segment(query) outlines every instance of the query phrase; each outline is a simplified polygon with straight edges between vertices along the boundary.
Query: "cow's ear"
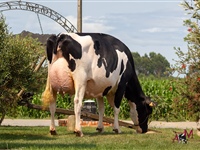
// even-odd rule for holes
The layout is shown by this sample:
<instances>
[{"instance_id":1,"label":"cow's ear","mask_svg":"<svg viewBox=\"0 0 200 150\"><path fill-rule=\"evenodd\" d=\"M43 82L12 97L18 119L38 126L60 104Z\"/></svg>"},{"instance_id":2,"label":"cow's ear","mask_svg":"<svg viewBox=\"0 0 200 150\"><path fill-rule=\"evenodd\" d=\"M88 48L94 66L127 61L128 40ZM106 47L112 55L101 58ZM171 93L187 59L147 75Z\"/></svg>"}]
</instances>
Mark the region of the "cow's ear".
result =
<instances>
[{"instance_id":1,"label":"cow's ear","mask_svg":"<svg viewBox=\"0 0 200 150\"><path fill-rule=\"evenodd\" d=\"M147 104L151 107L153 107L157 106L157 103L150 99L150 97L146 97L145 102Z\"/></svg>"},{"instance_id":2,"label":"cow's ear","mask_svg":"<svg viewBox=\"0 0 200 150\"><path fill-rule=\"evenodd\" d=\"M53 52L55 48L57 36L55 35L51 35L47 40L46 49L47 57L50 63L52 62L52 58Z\"/></svg>"}]
</instances>

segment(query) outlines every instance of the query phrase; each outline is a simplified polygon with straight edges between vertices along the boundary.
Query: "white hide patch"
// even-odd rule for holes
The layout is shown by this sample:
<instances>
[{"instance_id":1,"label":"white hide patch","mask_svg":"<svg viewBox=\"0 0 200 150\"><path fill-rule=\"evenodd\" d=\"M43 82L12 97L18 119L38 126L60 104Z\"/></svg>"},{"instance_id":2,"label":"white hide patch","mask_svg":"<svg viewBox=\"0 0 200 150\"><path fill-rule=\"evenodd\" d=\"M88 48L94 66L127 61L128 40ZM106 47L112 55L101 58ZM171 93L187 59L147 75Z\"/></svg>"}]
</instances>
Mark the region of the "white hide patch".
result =
<instances>
[{"instance_id":1,"label":"white hide patch","mask_svg":"<svg viewBox=\"0 0 200 150\"><path fill-rule=\"evenodd\" d=\"M136 108L136 104L133 102L129 101L130 111L130 115L131 119L134 123L134 125L139 125L138 116L138 114Z\"/></svg>"}]
</instances>

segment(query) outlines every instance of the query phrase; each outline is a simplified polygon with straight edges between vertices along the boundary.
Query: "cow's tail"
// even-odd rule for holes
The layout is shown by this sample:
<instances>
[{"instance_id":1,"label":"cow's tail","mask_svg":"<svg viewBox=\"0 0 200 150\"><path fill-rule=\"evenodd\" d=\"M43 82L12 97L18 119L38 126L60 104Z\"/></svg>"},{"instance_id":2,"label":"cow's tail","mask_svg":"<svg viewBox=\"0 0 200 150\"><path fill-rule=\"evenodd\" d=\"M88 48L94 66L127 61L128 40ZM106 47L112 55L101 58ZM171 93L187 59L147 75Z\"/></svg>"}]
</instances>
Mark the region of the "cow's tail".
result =
<instances>
[{"instance_id":1,"label":"cow's tail","mask_svg":"<svg viewBox=\"0 0 200 150\"><path fill-rule=\"evenodd\" d=\"M50 84L49 77L48 75L47 80L46 87L44 92L42 93L42 97L43 107L46 108L50 105L49 104L55 101L55 97L53 93L53 91L51 85Z\"/></svg>"}]
</instances>

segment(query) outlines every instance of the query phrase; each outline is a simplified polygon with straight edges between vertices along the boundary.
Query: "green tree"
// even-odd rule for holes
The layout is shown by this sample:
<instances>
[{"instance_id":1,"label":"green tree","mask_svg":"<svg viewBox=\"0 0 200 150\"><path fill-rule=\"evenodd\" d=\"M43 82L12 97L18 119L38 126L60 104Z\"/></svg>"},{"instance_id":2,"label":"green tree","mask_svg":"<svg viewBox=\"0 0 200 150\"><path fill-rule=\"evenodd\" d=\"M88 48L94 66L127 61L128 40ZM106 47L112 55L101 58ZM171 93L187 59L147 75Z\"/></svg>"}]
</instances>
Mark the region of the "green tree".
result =
<instances>
[{"instance_id":1,"label":"green tree","mask_svg":"<svg viewBox=\"0 0 200 150\"><path fill-rule=\"evenodd\" d=\"M157 55L155 52L150 52L149 55L145 54L144 56L140 56L137 52L133 52L132 55L134 59L135 63L136 70L139 75L143 74L146 75L154 75L156 77L161 77L168 76L168 74L165 74L165 73L169 67L170 69L170 64L165 57L158 53Z\"/></svg>"},{"instance_id":2,"label":"green tree","mask_svg":"<svg viewBox=\"0 0 200 150\"><path fill-rule=\"evenodd\" d=\"M179 99L180 101L184 99L188 103L185 103L188 112L192 115L198 115L199 112L200 114L200 30L199 26L200 14L200 1L198 0L193 3L189 3L185 1L182 4L185 10L189 15L189 19L188 19L184 21L184 27L185 25L188 29L188 33L186 37L184 39L188 46L188 50L185 54L180 48L175 48L177 54L179 58L176 63L174 67L174 71L178 72L178 75L182 75L183 79L178 82L180 86L180 95Z\"/></svg>"},{"instance_id":3,"label":"green tree","mask_svg":"<svg viewBox=\"0 0 200 150\"><path fill-rule=\"evenodd\" d=\"M1 120L0 125L3 120L5 114L15 115L16 111L17 103L20 98L17 95L22 88L26 91L36 92L41 88L41 84L45 79L42 74L42 72L38 73L33 72L34 67L39 61L42 55L43 48L40 43L33 39L29 37L22 38L19 36L13 36L10 34L8 34L7 26L5 23L5 19L1 16L0 25L0 29L1 35L0 37L2 41L0 47L1 47L0 52L1 52L0 59L0 108Z\"/></svg>"},{"instance_id":4,"label":"green tree","mask_svg":"<svg viewBox=\"0 0 200 150\"><path fill-rule=\"evenodd\" d=\"M0 52L1 52L5 45L8 34L7 26L5 22L5 18L3 17L4 16L0 14L0 42L1 40L0 45Z\"/></svg>"},{"instance_id":5,"label":"green tree","mask_svg":"<svg viewBox=\"0 0 200 150\"><path fill-rule=\"evenodd\" d=\"M134 59L135 67L137 75L138 74L142 71L140 69L142 68L138 66L141 64L141 57L139 53L137 52L132 52L132 56Z\"/></svg>"},{"instance_id":6,"label":"green tree","mask_svg":"<svg viewBox=\"0 0 200 150\"><path fill-rule=\"evenodd\" d=\"M157 54L153 52L152 51L149 55L150 60L151 64L150 73L156 76L161 77L165 76L165 72L167 71L167 68L170 68L170 64L165 57L164 57L159 53Z\"/></svg>"}]
</instances>

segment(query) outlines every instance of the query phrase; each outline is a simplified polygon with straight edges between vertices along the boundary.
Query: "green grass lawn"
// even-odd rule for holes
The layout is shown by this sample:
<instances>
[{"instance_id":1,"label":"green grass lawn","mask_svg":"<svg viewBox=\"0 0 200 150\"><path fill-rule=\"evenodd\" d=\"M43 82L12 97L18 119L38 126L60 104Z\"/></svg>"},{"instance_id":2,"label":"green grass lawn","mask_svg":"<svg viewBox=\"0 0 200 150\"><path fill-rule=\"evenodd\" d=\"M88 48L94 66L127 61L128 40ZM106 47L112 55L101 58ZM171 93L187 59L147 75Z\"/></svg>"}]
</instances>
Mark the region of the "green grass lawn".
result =
<instances>
[{"instance_id":1,"label":"green grass lawn","mask_svg":"<svg viewBox=\"0 0 200 150\"><path fill-rule=\"evenodd\" d=\"M17 149L21 150L26 149L34 149L32 150L41 149L46 149L59 150L64 149L71 150L78 149L85 150L92 149L99 150L120 150L124 149L131 150L137 149L135 150L167 150L165 149L173 150L171 149L178 150L200 150L200 137L196 136L196 132L194 129L194 138L189 138L187 144L178 143L176 140L173 144L172 140L176 134L172 131L176 129L155 129L163 133L141 134L136 134L135 130L126 128L121 126L122 134L114 134L111 127L106 127L104 133L100 134L96 133L95 128L91 127L83 127L84 137L76 137L75 134L70 131L67 131L66 127L57 127L57 131L58 135L54 136L49 135L48 130L49 132L49 127L20 127L0 126L0 149ZM175 130L183 133L183 130L177 129Z\"/></svg>"}]
</instances>

